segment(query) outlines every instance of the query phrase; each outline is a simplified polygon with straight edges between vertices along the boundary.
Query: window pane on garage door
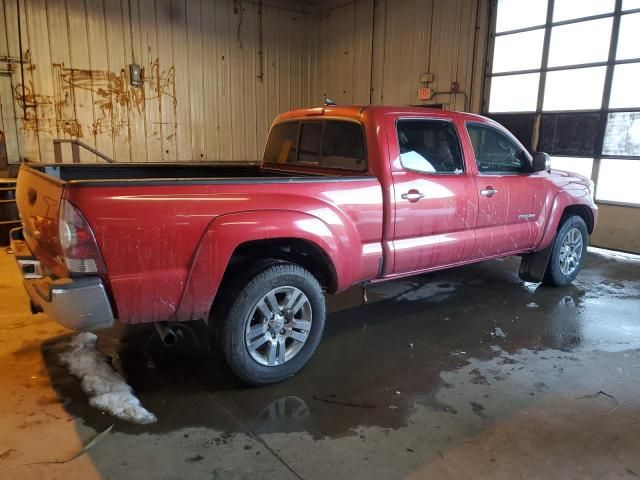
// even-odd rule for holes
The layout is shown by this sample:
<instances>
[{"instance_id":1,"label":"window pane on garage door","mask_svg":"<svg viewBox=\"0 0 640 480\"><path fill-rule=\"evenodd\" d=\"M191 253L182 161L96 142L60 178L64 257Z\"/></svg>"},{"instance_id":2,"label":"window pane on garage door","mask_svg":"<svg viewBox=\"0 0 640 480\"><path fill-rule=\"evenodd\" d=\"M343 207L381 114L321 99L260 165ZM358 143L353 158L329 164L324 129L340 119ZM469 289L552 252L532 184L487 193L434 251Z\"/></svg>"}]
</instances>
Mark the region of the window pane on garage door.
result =
<instances>
[{"instance_id":1,"label":"window pane on garage door","mask_svg":"<svg viewBox=\"0 0 640 480\"><path fill-rule=\"evenodd\" d=\"M593 163L593 159L589 158L565 157L551 157L551 168L570 172L574 172L589 178L591 178Z\"/></svg>"},{"instance_id":2,"label":"window pane on garage door","mask_svg":"<svg viewBox=\"0 0 640 480\"><path fill-rule=\"evenodd\" d=\"M628 10L640 8L640 0L623 0L622 9L624 10Z\"/></svg>"},{"instance_id":3,"label":"window pane on garage door","mask_svg":"<svg viewBox=\"0 0 640 480\"><path fill-rule=\"evenodd\" d=\"M603 154L608 155L619 155L640 156L640 112L617 112L609 114L603 147Z\"/></svg>"},{"instance_id":4,"label":"window pane on garage door","mask_svg":"<svg viewBox=\"0 0 640 480\"><path fill-rule=\"evenodd\" d=\"M552 67L583 64L607 60L611 36L612 17L560 26L551 28L551 36L548 65Z\"/></svg>"},{"instance_id":5,"label":"window pane on garage door","mask_svg":"<svg viewBox=\"0 0 640 480\"><path fill-rule=\"evenodd\" d=\"M611 89L610 108L617 108L640 107L640 90L638 87L638 81L640 78L640 63L632 63L628 64L616 65L614 68L613 80Z\"/></svg>"},{"instance_id":6,"label":"window pane on garage door","mask_svg":"<svg viewBox=\"0 0 640 480\"><path fill-rule=\"evenodd\" d=\"M547 0L498 0L498 4L496 26L496 32L501 32L543 24L546 22Z\"/></svg>"},{"instance_id":7,"label":"window pane on garage door","mask_svg":"<svg viewBox=\"0 0 640 480\"><path fill-rule=\"evenodd\" d=\"M600 164L596 194L596 199L602 201L606 201L635 204L640 205L640 189L638 189L638 179L640 179L640 160L606 159L601 159Z\"/></svg>"},{"instance_id":8,"label":"window pane on garage door","mask_svg":"<svg viewBox=\"0 0 640 480\"><path fill-rule=\"evenodd\" d=\"M597 67L552 71L547 73L543 109L548 111L559 110L576 110L597 109L601 107L606 67Z\"/></svg>"},{"instance_id":9,"label":"window pane on garage door","mask_svg":"<svg viewBox=\"0 0 640 480\"><path fill-rule=\"evenodd\" d=\"M536 117L534 113L509 113L505 114L492 114L488 116L506 128L528 149L530 149L532 145L532 135Z\"/></svg>"},{"instance_id":10,"label":"window pane on garage door","mask_svg":"<svg viewBox=\"0 0 640 480\"><path fill-rule=\"evenodd\" d=\"M621 17L619 34L616 57L617 60L627 59L640 58L640 13L636 13L634 14L624 15Z\"/></svg>"},{"instance_id":11,"label":"window pane on garage door","mask_svg":"<svg viewBox=\"0 0 640 480\"><path fill-rule=\"evenodd\" d=\"M555 0L554 5L553 20L554 22L571 19L579 18L612 12L615 5L615 0Z\"/></svg>"},{"instance_id":12,"label":"window pane on garage door","mask_svg":"<svg viewBox=\"0 0 640 480\"><path fill-rule=\"evenodd\" d=\"M493 73L503 72L535 69L540 67L544 35L544 29L540 29L522 33L505 35L496 37L495 41L493 61Z\"/></svg>"},{"instance_id":13,"label":"window pane on garage door","mask_svg":"<svg viewBox=\"0 0 640 480\"><path fill-rule=\"evenodd\" d=\"M512 112L535 111L536 107L539 78L540 73L533 73L531 74L526 74L502 76L492 78L491 83L491 89L489 107L489 112Z\"/></svg>"},{"instance_id":14,"label":"window pane on garage door","mask_svg":"<svg viewBox=\"0 0 640 480\"><path fill-rule=\"evenodd\" d=\"M576 156L595 156L600 117L600 112L562 112L560 113L544 113L541 118L538 149L551 155Z\"/></svg>"}]
</instances>

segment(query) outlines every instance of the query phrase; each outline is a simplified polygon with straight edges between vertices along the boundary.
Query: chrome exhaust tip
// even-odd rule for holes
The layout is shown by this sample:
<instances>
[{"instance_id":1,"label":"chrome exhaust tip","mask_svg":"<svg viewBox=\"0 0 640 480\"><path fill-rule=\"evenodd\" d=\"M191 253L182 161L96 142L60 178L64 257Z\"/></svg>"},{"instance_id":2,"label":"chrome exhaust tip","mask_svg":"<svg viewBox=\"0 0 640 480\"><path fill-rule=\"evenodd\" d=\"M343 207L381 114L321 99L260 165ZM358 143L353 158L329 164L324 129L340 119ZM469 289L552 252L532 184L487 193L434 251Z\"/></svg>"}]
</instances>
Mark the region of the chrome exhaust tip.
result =
<instances>
[{"instance_id":1,"label":"chrome exhaust tip","mask_svg":"<svg viewBox=\"0 0 640 480\"><path fill-rule=\"evenodd\" d=\"M180 336L176 330L165 322L155 322L154 325L164 345L169 347L174 346L178 343Z\"/></svg>"}]
</instances>

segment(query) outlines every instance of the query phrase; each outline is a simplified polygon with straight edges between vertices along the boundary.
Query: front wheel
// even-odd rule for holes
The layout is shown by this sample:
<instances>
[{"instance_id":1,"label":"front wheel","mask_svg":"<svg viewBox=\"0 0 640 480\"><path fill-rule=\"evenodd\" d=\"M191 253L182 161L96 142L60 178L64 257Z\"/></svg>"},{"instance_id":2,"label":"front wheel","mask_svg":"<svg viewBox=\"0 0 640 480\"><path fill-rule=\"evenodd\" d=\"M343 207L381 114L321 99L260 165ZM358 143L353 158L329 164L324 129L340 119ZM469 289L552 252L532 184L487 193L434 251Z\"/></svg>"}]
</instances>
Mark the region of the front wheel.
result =
<instances>
[{"instance_id":1,"label":"front wheel","mask_svg":"<svg viewBox=\"0 0 640 480\"><path fill-rule=\"evenodd\" d=\"M584 221L581 217L575 215L567 218L558 231L555 237L550 258L544 278L543 283L547 285L558 286L563 286L570 283L575 279L581 268L586 254L588 234L586 225Z\"/></svg>"},{"instance_id":2,"label":"front wheel","mask_svg":"<svg viewBox=\"0 0 640 480\"><path fill-rule=\"evenodd\" d=\"M218 341L227 364L240 379L252 385L262 385L281 381L292 376L306 364L314 353L322 335L325 321L325 306L324 297L319 283L311 273L296 264L274 262L242 279L231 289L227 290L227 295L236 295L231 298L218 321Z\"/></svg>"}]
</instances>

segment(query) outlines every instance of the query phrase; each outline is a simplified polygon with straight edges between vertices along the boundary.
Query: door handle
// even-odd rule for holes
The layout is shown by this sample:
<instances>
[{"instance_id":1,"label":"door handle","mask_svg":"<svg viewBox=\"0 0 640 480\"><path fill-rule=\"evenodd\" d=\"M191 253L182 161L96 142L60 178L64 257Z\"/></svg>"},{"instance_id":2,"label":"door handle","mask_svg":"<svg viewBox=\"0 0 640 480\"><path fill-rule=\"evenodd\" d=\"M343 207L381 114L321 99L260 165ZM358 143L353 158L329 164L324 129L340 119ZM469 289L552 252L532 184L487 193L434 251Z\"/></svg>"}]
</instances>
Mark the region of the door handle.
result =
<instances>
[{"instance_id":1,"label":"door handle","mask_svg":"<svg viewBox=\"0 0 640 480\"><path fill-rule=\"evenodd\" d=\"M484 196L491 197L499 192L491 186L488 186L486 187L480 191L480 194Z\"/></svg>"},{"instance_id":2,"label":"door handle","mask_svg":"<svg viewBox=\"0 0 640 480\"><path fill-rule=\"evenodd\" d=\"M416 202L425 196L425 195L417 190L413 189L408 192L401 195L401 198L405 200L409 200L411 202Z\"/></svg>"}]
</instances>

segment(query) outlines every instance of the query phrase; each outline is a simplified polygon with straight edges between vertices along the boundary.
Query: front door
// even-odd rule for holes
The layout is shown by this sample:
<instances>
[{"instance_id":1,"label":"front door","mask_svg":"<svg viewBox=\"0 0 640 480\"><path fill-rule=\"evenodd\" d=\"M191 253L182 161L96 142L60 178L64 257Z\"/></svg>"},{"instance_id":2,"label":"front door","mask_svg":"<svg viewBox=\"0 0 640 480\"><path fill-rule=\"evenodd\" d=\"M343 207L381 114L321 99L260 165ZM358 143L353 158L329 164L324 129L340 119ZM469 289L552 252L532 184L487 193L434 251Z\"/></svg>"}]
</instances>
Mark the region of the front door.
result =
<instances>
[{"instance_id":1,"label":"front door","mask_svg":"<svg viewBox=\"0 0 640 480\"><path fill-rule=\"evenodd\" d=\"M476 175L475 180L478 199L478 214L475 231L476 245L472 255L474 259L525 251L534 247L540 233L544 219L544 192L545 172L532 173L530 156L520 144L505 132L491 125L479 123L467 123L469 138L475 158Z\"/></svg>"},{"instance_id":2,"label":"front door","mask_svg":"<svg viewBox=\"0 0 640 480\"><path fill-rule=\"evenodd\" d=\"M474 227L476 219L477 201L474 177L465 167L459 136L455 124L447 119L406 118L397 120L391 119L386 123L393 185L393 195L395 207L395 229L393 237L393 247L395 254L393 273L400 274L452 265L469 259L474 245Z\"/></svg>"}]
</instances>

